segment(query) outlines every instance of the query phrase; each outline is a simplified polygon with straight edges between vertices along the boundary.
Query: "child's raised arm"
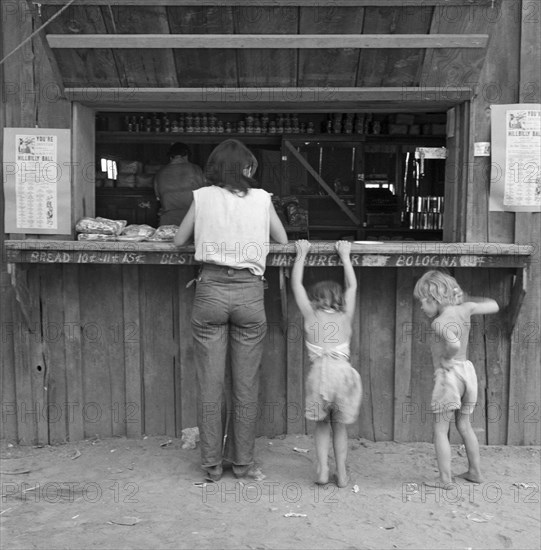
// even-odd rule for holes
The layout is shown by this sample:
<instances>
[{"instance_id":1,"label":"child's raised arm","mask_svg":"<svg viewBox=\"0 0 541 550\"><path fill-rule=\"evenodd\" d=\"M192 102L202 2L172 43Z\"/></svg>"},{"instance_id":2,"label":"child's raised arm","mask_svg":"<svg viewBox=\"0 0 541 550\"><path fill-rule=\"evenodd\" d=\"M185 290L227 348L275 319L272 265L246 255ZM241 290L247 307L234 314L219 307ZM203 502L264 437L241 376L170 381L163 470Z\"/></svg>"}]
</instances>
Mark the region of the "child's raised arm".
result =
<instances>
[{"instance_id":1,"label":"child's raised arm","mask_svg":"<svg viewBox=\"0 0 541 550\"><path fill-rule=\"evenodd\" d=\"M306 318L313 315L313 308L303 285L304 263L311 245L309 241L305 240L299 240L295 242L297 252L291 275L291 280L292 290L297 304L303 316Z\"/></svg>"},{"instance_id":2,"label":"child's raised arm","mask_svg":"<svg viewBox=\"0 0 541 550\"><path fill-rule=\"evenodd\" d=\"M357 280L350 258L351 246L351 242L342 240L337 242L335 246L344 268L345 286L344 296L345 306L345 313L351 318L354 314L356 302Z\"/></svg>"},{"instance_id":3,"label":"child's raised arm","mask_svg":"<svg viewBox=\"0 0 541 550\"><path fill-rule=\"evenodd\" d=\"M499 310L499 305L494 299L481 297L476 297L466 296L464 302L466 303L470 303L470 314L473 315L475 314L484 315L497 313Z\"/></svg>"}]
</instances>

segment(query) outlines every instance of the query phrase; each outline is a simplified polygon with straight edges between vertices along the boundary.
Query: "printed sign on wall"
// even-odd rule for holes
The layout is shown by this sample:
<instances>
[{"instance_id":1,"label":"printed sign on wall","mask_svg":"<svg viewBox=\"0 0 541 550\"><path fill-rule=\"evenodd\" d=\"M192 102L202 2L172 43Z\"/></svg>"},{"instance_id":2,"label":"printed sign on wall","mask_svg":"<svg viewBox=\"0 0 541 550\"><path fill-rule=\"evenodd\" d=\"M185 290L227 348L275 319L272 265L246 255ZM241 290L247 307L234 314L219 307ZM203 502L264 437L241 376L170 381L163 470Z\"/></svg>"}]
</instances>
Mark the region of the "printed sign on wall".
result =
<instances>
[{"instance_id":1,"label":"printed sign on wall","mask_svg":"<svg viewBox=\"0 0 541 550\"><path fill-rule=\"evenodd\" d=\"M541 104L515 104L513 105L491 105L491 134L492 144L491 185L489 207L491 211L541 212Z\"/></svg>"},{"instance_id":2,"label":"printed sign on wall","mask_svg":"<svg viewBox=\"0 0 541 550\"><path fill-rule=\"evenodd\" d=\"M4 174L5 214L5 233L64 234L71 234L70 133L68 129L4 128Z\"/></svg>"}]
</instances>

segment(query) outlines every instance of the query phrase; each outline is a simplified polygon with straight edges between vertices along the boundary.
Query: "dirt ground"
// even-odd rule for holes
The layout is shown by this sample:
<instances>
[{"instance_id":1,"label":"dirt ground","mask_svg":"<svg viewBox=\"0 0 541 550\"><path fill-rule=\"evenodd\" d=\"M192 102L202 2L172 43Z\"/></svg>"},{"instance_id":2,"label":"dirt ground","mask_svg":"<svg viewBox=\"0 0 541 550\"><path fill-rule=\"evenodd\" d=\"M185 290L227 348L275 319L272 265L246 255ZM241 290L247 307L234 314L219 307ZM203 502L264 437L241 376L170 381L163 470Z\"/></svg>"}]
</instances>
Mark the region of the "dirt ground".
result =
<instances>
[{"instance_id":1,"label":"dirt ground","mask_svg":"<svg viewBox=\"0 0 541 550\"><path fill-rule=\"evenodd\" d=\"M404 444L351 439L349 461L351 484L342 490L333 485L321 486L314 485L314 453L312 436L291 436L257 439L257 477L238 482L228 470L219 483L204 483L199 464L199 449L182 449L181 440L163 437L95 439L61 446L22 447L1 443L2 499L0 515L2 549L83 549L87 548L146 549L192 548L217 549L330 549L355 548L475 549L540 548L540 447L481 447L486 481L479 486L460 481L447 493L421 485L424 480L433 479L436 473L433 446L427 443ZM453 468L456 473L463 471L466 462L462 448L453 446Z\"/></svg>"}]
</instances>

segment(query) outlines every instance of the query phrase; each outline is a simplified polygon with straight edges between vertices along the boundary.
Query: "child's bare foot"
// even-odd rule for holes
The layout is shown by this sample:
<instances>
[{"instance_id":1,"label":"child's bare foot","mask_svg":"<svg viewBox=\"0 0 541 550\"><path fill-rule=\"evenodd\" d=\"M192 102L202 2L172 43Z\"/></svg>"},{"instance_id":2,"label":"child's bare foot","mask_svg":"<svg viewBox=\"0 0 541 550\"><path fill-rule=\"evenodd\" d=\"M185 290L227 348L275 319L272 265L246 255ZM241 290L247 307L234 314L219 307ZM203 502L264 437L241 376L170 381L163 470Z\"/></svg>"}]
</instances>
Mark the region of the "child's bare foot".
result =
<instances>
[{"instance_id":1,"label":"child's bare foot","mask_svg":"<svg viewBox=\"0 0 541 550\"><path fill-rule=\"evenodd\" d=\"M348 486L349 480L349 476L345 473L341 474L337 473L335 476L335 480L336 484L339 488L344 488Z\"/></svg>"},{"instance_id":2,"label":"child's bare foot","mask_svg":"<svg viewBox=\"0 0 541 550\"><path fill-rule=\"evenodd\" d=\"M454 484L453 480L447 482L438 477L433 480L428 481L424 481L423 484L430 487L447 490L452 489Z\"/></svg>"},{"instance_id":3,"label":"child's bare foot","mask_svg":"<svg viewBox=\"0 0 541 550\"><path fill-rule=\"evenodd\" d=\"M318 465L317 470L317 476L316 483L322 485L329 483L329 470L328 466L324 467Z\"/></svg>"},{"instance_id":4,"label":"child's bare foot","mask_svg":"<svg viewBox=\"0 0 541 550\"><path fill-rule=\"evenodd\" d=\"M459 477L468 481L475 484L481 484L483 480L480 474L472 472L468 470L468 471L462 473L457 475L457 477Z\"/></svg>"}]
</instances>

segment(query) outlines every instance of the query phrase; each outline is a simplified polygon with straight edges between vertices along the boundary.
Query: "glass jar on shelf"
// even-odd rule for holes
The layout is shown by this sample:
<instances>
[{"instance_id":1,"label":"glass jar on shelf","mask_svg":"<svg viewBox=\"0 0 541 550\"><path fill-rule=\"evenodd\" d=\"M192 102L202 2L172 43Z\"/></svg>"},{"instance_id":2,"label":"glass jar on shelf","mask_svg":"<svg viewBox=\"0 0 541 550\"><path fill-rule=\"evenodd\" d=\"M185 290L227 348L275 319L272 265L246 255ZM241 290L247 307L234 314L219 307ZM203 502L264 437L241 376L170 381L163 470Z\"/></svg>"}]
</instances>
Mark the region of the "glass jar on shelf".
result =
<instances>
[{"instance_id":1,"label":"glass jar on shelf","mask_svg":"<svg viewBox=\"0 0 541 550\"><path fill-rule=\"evenodd\" d=\"M160 124L161 126L160 120L158 117L157 113L153 113L152 115L148 114L147 115L145 119L145 130L147 131L160 132Z\"/></svg>"},{"instance_id":2,"label":"glass jar on shelf","mask_svg":"<svg viewBox=\"0 0 541 550\"><path fill-rule=\"evenodd\" d=\"M352 134L353 132L353 114L351 113L346 113L346 118L344 122L344 133L348 134Z\"/></svg>"},{"instance_id":3,"label":"glass jar on shelf","mask_svg":"<svg viewBox=\"0 0 541 550\"><path fill-rule=\"evenodd\" d=\"M355 133L360 135L364 134L365 128L364 120L364 116L360 114L357 114L355 118Z\"/></svg>"},{"instance_id":4,"label":"glass jar on shelf","mask_svg":"<svg viewBox=\"0 0 541 550\"><path fill-rule=\"evenodd\" d=\"M329 114L326 122L325 125L324 133L332 134L333 130L333 123L331 115Z\"/></svg>"},{"instance_id":5,"label":"glass jar on shelf","mask_svg":"<svg viewBox=\"0 0 541 550\"><path fill-rule=\"evenodd\" d=\"M168 133L170 132L170 121L168 116L167 113L163 113L165 114L162 117L162 128L163 132Z\"/></svg>"}]
</instances>

